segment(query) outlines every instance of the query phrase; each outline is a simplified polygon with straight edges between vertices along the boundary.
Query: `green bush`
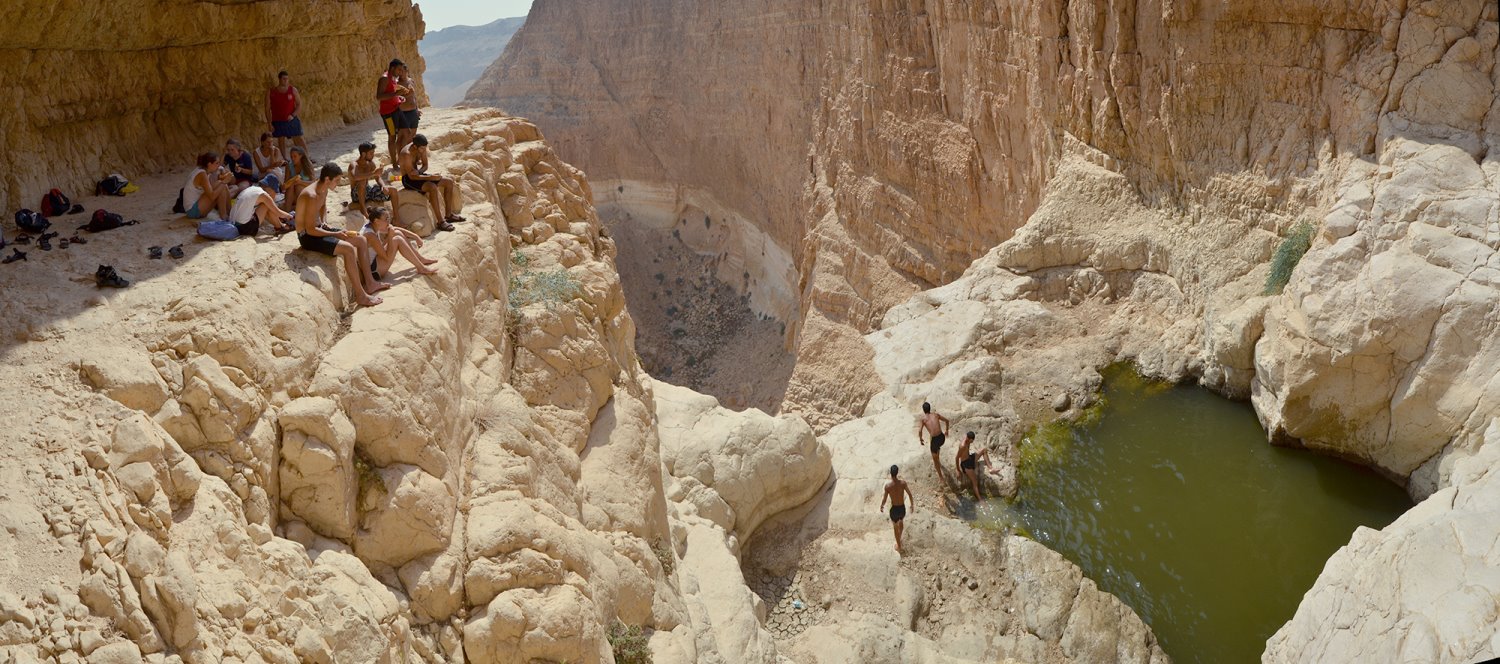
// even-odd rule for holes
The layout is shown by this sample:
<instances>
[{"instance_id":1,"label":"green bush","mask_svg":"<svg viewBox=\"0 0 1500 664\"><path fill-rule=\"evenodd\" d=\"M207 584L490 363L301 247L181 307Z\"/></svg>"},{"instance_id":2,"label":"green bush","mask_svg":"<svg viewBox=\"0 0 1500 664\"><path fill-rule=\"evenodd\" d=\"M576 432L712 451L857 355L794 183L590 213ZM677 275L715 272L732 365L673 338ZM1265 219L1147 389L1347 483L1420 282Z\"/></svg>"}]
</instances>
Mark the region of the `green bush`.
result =
<instances>
[{"instance_id":1,"label":"green bush","mask_svg":"<svg viewBox=\"0 0 1500 664\"><path fill-rule=\"evenodd\" d=\"M640 626L627 626L616 621L610 628L607 637L612 649L616 664L652 664L653 660L651 652L648 646L648 640Z\"/></svg>"},{"instance_id":2,"label":"green bush","mask_svg":"<svg viewBox=\"0 0 1500 664\"><path fill-rule=\"evenodd\" d=\"M1315 228L1308 222L1304 221L1299 223L1281 243L1273 256L1263 295L1280 294L1289 281L1292 272L1310 247Z\"/></svg>"},{"instance_id":3,"label":"green bush","mask_svg":"<svg viewBox=\"0 0 1500 664\"><path fill-rule=\"evenodd\" d=\"M508 305L513 315L523 307L536 303L542 303L549 306L570 301L579 294L580 286L576 279L563 268L541 271L530 270L530 259L516 249L511 256L512 269L509 284L509 296Z\"/></svg>"}]
</instances>

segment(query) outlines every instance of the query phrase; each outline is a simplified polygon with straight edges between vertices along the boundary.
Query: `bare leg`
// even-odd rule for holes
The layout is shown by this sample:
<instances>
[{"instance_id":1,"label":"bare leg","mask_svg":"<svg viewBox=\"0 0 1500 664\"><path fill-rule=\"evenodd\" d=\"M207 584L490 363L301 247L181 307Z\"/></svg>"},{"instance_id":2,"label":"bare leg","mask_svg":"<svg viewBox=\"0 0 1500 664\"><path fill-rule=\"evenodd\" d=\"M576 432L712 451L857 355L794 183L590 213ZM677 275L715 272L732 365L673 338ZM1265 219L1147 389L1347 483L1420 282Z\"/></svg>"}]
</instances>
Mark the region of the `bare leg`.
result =
<instances>
[{"instance_id":1,"label":"bare leg","mask_svg":"<svg viewBox=\"0 0 1500 664\"><path fill-rule=\"evenodd\" d=\"M435 219L442 221L446 219L443 209L440 187L436 183L428 182L423 185L423 192L427 198L430 206L433 211Z\"/></svg>"},{"instance_id":2,"label":"bare leg","mask_svg":"<svg viewBox=\"0 0 1500 664\"><path fill-rule=\"evenodd\" d=\"M228 187L221 184L214 188L214 206L218 211L221 219L227 219L229 206L230 196Z\"/></svg>"},{"instance_id":3,"label":"bare leg","mask_svg":"<svg viewBox=\"0 0 1500 664\"><path fill-rule=\"evenodd\" d=\"M388 289L391 285L375 279L370 266L375 254L363 236L345 240L356 248L360 266L359 270L365 279L365 290L372 294Z\"/></svg>"},{"instance_id":4,"label":"bare leg","mask_svg":"<svg viewBox=\"0 0 1500 664\"><path fill-rule=\"evenodd\" d=\"M303 136L300 135L293 138L293 142L297 147L301 148L304 154L308 154L308 147L305 141Z\"/></svg>"},{"instance_id":5,"label":"bare leg","mask_svg":"<svg viewBox=\"0 0 1500 664\"><path fill-rule=\"evenodd\" d=\"M399 191L396 187L391 186L389 187L384 187L392 217L392 224L398 227L402 227L399 213L400 207L397 196Z\"/></svg>"},{"instance_id":6,"label":"bare leg","mask_svg":"<svg viewBox=\"0 0 1500 664\"><path fill-rule=\"evenodd\" d=\"M899 554L903 553L902 546L902 539L904 527L904 521L897 521L893 524L896 543L895 544L895 548L898 553Z\"/></svg>"},{"instance_id":7,"label":"bare leg","mask_svg":"<svg viewBox=\"0 0 1500 664\"><path fill-rule=\"evenodd\" d=\"M277 137L277 150L288 165L291 161L291 157L287 150L287 142L285 137Z\"/></svg>"},{"instance_id":8,"label":"bare leg","mask_svg":"<svg viewBox=\"0 0 1500 664\"><path fill-rule=\"evenodd\" d=\"M340 240L335 254L343 260L349 282L357 303L363 306L372 306L380 304L383 300L366 292L361 281L360 267L356 264L359 260L359 252L354 245L345 240ZM365 264L365 271L368 271L368 264Z\"/></svg>"},{"instance_id":9,"label":"bare leg","mask_svg":"<svg viewBox=\"0 0 1500 664\"><path fill-rule=\"evenodd\" d=\"M274 199L268 194L263 193L258 200L256 206L256 213L262 222L268 224L279 233L290 229L284 220L290 219L292 215L279 209L275 204Z\"/></svg>"},{"instance_id":10,"label":"bare leg","mask_svg":"<svg viewBox=\"0 0 1500 664\"><path fill-rule=\"evenodd\" d=\"M444 177L440 182L447 207L448 221L462 221L461 213L462 203L456 182L450 178Z\"/></svg>"},{"instance_id":11,"label":"bare leg","mask_svg":"<svg viewBox=\"0 0 1500 664\"><path fill-rule=\"evenodd\" d=\"M936 476L940 482L944 481L943 475L941 471L941 465L938 453L934 452L931 454L933 462Z\"/></svg>"},{"instance_id":12,"label":"bare leg","mask_svg":"<svg viewBox=\"0 0 1500 664\"><path fill-rule=\"evenodd\" d=\"M428 275L436 274L437 270L427 266L431 264L402 236L397 233L391 241L395 243L397 251L409 261L414 266L417 274Z\"/></svg>"},{"instance_id":13,"label":"bare leg","mask_svg":"<svg viewBox=\"0 0 1500 664\"><path fill-rule=\"evenodd\" d=\"M965 473L969 479L975 500L979 500L981 497L977 477L977 473L974 469L965 470Z\"/></svg>"}]
</instances>

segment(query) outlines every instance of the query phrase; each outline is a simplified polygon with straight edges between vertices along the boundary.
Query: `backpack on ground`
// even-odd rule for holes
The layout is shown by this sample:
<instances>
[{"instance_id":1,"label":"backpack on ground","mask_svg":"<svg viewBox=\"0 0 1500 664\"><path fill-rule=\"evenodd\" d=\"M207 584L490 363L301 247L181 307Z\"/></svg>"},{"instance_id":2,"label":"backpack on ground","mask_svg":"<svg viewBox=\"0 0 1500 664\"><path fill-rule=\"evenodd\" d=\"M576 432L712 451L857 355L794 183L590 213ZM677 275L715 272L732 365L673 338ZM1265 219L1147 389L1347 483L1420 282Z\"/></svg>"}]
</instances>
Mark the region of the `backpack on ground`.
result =
<instances>
[{"instance_id":1,"label":"backpack on ground","mask_svg":"<svg viewBox=\"0 0 1500 664\"><path fill-rule=\"evenodd\" d=\"M78 230L84 230L97 233L139 223L138 221L125 221L121 215L101 209L95 211L89 222L79 227Z\"/></svg>"},{"instance_id":2,"label":"backpack on ground","mask_svg":"<svg viewBox=\"0 0 1500 664\"><path fill-rule=\"evenodd\" d=\"M99 182L96 187L96 195L103 195L122 196L129 192L126 191L130 185L129 181L119 174L111 174Z\"/></svg>"},{"instance_id":3,"label":"backpack on ground","mask_svg":"<svg viewBox=\"0 0 1500 664\"><path fill-rule=\"evenodd\" d=\"M179 188L179 192L171 211L177 214L185 214L186 210L184 206L183 195L183 190Z\"/></svg>"},{"instance_id":4,"label":"backpack on ground","mask_svg":"<svg viewBox=\"0 0 1500 664\"><path fill-rule=\"evenodd\" d=\"M53 188L48 193L43 195L40 205L40 211L43 216L52 217L67 215L72 205L70 199L66 196L57 188Z\"/></svg>"},{"instance_id":5,"label":"backpack on ground","mask_svg":"<svg viewBox=\"0 0 1500 664\"><path fill-rule=\"evenodd\" d=\"M41 214L28 209L23 209L16 212L15 217L16 226L22 231L30 233L40 233L45 231L51 224L49 220Z\"/></svg>"}]
</instances>

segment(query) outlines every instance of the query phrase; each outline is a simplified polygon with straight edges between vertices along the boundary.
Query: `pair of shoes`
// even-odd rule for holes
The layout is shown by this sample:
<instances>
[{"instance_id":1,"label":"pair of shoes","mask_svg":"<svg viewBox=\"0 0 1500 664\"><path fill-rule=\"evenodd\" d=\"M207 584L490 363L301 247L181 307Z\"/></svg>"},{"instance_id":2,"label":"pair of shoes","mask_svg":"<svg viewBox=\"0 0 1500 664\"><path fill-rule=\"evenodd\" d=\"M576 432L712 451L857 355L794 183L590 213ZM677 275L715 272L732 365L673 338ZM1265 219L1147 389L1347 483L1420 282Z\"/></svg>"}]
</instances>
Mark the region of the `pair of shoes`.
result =
<instances>
[{"instance_id":1,"label":"pair of shoes","mask_svg":"<svg viewBox=\"0 0 1500 664\"><path fill-rule=\"evenodd\" d=\"M437 225L437 229L441 231L450 231L450 232L455 230L455 226L451 223L447 221L443 221Z\"/></svg>"},{"instance_id":2,"label":"pair of shoes","mask_svg":"<svg viewBox=\"0 0 1500 664\"><path fill-rule=\"evenodd\" d=\"M123 288L128 286L130 282L120 277L112 266L106 265L100 265L97 270L95 276L96 284L100 287Z\"/></svg>"},{"instance_id":3,"label":"pair of shoes","mask_svg":"<svg viewBox=\"0 0 1500 664\"><path fill-rule=\"evenodd\" d=\"M43 233L38 239L38 247L45 251L49 251L52 249L50 241L52 238L57 237L58 233L53 232L51 233Z\"/></svg>"},{"instance_id":4,"label":"pair of shoes","mask_svg":"<svg viewBox=\"0 0 1500 664\"><path fill-rule=\"evenodd\" d=\"M2 259L0 259L0 263L8 264L17 261L22 261L27 260L26 253L21 251L19 248L15 248L13 254Z\"/></svg>"}]
</instances>

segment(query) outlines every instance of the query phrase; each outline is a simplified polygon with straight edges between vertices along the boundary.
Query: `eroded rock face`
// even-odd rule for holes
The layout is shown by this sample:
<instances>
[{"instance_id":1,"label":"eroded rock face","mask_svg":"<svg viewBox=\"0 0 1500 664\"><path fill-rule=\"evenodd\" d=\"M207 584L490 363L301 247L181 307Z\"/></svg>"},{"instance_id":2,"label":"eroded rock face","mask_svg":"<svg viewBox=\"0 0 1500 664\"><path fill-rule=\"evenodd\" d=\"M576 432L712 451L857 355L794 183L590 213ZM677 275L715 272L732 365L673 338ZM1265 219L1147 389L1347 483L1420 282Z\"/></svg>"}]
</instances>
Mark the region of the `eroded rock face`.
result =
<instances>
[{"instance_id":1,"label":"eroded rock face","mask_svg":"<svg viewBox=\"0 0 1500 664\"><path fill-rule=\"evenodd\" d=\"M392 58L403 58L420 77L422 66L416 43L423 33L422 19L410 0L317 1L294 6L280 3L177 3L158 0L100 3L85 11L59 8L53 2L27 1L7 4L9 19L0 26L0 55L10 62L15 104L0 119L0 201L5 209L36 208L41 195L55 186L74 198L92 193L96 181L113 172L133 178L188 166L199 152L223 149L224 140L234 135L250 146L269 128L264 118L265 92L281 69L289 72L303 96L302 124L310 137L375 116L374 81Z\"/></svg>"}]
</instances>

